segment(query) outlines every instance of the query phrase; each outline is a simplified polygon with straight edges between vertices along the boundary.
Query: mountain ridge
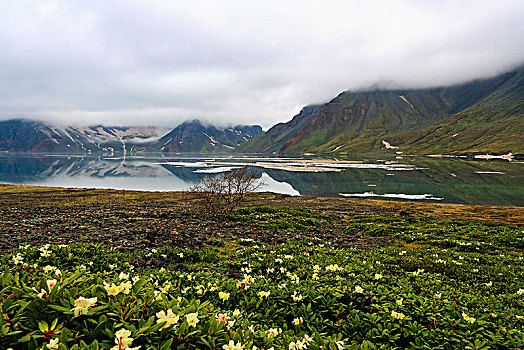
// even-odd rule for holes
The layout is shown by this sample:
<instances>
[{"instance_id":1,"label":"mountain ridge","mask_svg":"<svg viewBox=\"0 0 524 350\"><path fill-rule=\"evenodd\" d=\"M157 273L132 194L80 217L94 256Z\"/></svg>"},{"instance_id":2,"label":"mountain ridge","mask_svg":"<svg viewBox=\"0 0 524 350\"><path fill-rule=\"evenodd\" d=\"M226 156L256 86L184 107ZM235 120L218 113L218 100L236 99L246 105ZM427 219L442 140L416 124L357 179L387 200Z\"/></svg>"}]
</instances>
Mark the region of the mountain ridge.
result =
<instances>
[{"instance_id":1,"label":"mountain ridge","mask_svg":"<svg viewBox=\"0 0 524 350\"><path fill-rule=\"evenodd\" d=\"M470 152L505 152L524 153L524 142L519 135L524 129L522 100L524 99L523 66L519 69L487 79L473 81L453 86L424 89L402 90L381 90L350 92L343 92L307 116L306 122L300 123L293 122L300 114L287 123L282 123L268 130L266 139L259 137L244 144L241 149L247 152L284 154L301 153L330 154L365 153L382 151L385 139L399 148L397 152L413 152L423 154L438 152L445 153ZM425 146L416 142L432 131L432 126L452 121L451 117L456 116L456 123L469 124L459 113L468 113L473 115L492 113L507 121L511 128L501 128L499 124L487 123L486 130L495 126L504 133L499 135L504 141L484 142L484 147L475 147L473 140L466 142L456 149L439 144L440 139L434 138ZM270 142L281 139L284 135L293 135L277 145ZM470 117L478 123L482 124L478 117Z\"/></svg>"},{"instance_id":2,"label":"mountain ridge","mask_svg":"<svg viewBox=\"0 0 524 350\"><path fill-rule=\"evenodd\" d=\"M25 119L12 119L5 121L0 121L0 152L40 153L59 154L104 154L110 156L117 154L138 154L150 152L162 153L195 152L222 152L234 150L238 145L263 132L260 126L249 126L241 125L228 128L221 128L210 125L205 125L197 120L183 123L172 129L149 126L118 126L118 127L98 125L86 127L66 126L56 126L44 122ZM184 135L177 139L167 139L189 125L193 130L185 131ZM176 147L176 143L185 141L191 147ZM191 143L187 141L193 139Z\"/></svg>"}]
</instances>

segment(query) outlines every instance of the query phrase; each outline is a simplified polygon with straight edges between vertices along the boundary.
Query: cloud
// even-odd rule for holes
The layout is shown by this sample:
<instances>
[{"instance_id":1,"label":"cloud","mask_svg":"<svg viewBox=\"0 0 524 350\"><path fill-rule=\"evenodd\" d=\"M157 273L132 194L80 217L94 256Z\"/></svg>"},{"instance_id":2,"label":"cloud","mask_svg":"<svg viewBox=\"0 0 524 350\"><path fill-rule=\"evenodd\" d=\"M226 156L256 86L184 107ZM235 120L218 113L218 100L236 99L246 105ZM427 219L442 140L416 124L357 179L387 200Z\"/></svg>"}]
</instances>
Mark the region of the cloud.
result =
<instances>
[{"instance_id":1,"label":"cloud","mask_svg":"<svg viewBox=\"0 0 524 350\"><path fill-rule=\"evenodd\" d=\"M141 1L3 0L0 5L3 20L0 24L0 46L4 49L0 59L0 119L23 117L75 124L149 124L173 126L184 120L197 118L221 125L244 123L270 126L277 122L289 120L303 105L327 101L343 90L363 89L378 83L391 87L410 88L446 85L497 74L524 62L524 43L518 35L524 32L523 1L452 1L436 2L371 0L363 2L337 1L206 1Z\"/></svg>"}]
</instances>

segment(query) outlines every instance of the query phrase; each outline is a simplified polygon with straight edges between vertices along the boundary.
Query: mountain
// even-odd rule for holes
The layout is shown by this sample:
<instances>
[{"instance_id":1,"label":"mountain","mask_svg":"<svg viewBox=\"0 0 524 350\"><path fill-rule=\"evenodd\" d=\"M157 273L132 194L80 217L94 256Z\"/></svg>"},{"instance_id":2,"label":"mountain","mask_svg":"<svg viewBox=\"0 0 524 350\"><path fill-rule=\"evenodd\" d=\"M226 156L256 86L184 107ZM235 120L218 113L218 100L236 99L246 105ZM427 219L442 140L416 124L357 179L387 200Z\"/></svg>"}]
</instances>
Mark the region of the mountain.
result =
<instances>
[{"instance_id":1,"label":"mountain","mask_svg":"<svg viewBox=\"0 0 524 350\"><path fill-rule=\"evenodd\" d=\"M311 120L315 112L317 112L323 105L311 105L303 108L300 113L293 118L289 123L279 123L275 125L266 132L241 146L242 151L249 153L278 152L284 145L296 136Z\"/></svg>"},{"instance_id":2,"label":"mountain","mask_svg":"<svg viewBox=\"0 0 524 350\"><path fill-rule=\"evenodd\" d=\"M102 154L111 155L135 154L147 152L160 152L166 154L170 153L189 152L197 153L206 152L226 152L234 150L241 144L263 133L261 126L238 126L227 128L220 128L210 125L205 125L197 120L186 122L171 130L166 128L150 127L110 127L106 126L76 127L58 127L41 122L21 119L0 121L0 151L11 152L61 154Z\"/></svg>"},{"instance_id":3,"label":"mountain","mask_svg":"<svg viewBox=\"0 0 524 350\"><path fill-rule=\"evenodd\" d=\"M132 152L134 145L159 139L161 135L166 133L168 129L152 127L111 127L103 126L81 127L58 127L41 122L21 119L16 119L5 121L0 121L0 151L15 152L60 154L76 154L106 153L111 155L116 152L127 153Z\"/></svg>"},{"instance_id":4,"label":"mountain","mask_svg":"<svg viewBox=\"0 0 524 350\"><path fill-rule=\"evenodd\" d=\"M391 137L391 142L403 150L412 153L430 154L457 153L493 153L506 154L510 152L524 154L524 68L514 73L498 88L488 96L471 106L449 117L430 127L398 134Z\"/></svg>"},{"instance_id":5,"label":"mountain","mask_svg":"<svg viewBox=\"0 0 524 350\"><path fill-rule=\"evenodd\" d=\"M523 67L518 70L489 79L479 80L454 86L429 89L401 90L380 90L356 92L344 92L322 106L310 106L305 108L289 122L276 125L263 135L244 144L241 149L247 152L296 153L321 153L325 154L360 153L379 151L385 146L400 151L424 153L493 152L503 152L524 153L524 141L521 134L524 129L523 94ZM454 143L448 142L451 137L455 138L462 134Z\"/></svg>"},{"instance_id":6,"label":"mountain","mask_svg":"<svg viewBox=\"0 0 524 350\"><path fill-rule=\"evenodd\" d=\"M238 146L252 138L262 134L264 130L259 126L238 126L227 128L220 128L210 125L205 125L197 120L192 120L181 124L165 135L157 142L151 144L146 147L146 151L158 151L164 153L174 153L193 152L197 153L216 152L229 152L238 148Z\"/></svg>"}]
</instances>

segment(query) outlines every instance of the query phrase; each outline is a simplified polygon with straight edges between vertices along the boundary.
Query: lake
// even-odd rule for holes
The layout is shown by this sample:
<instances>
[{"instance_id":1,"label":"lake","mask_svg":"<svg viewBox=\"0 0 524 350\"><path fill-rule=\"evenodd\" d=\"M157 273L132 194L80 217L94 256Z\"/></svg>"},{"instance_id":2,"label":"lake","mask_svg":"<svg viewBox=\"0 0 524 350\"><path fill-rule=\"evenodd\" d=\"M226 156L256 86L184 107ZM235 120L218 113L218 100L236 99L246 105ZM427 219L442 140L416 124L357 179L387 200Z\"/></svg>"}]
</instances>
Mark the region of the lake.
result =
<instances>
[{"instance_id":1,"label":"lake","mask_svg":"<svg viewBox=\"0 0 524 350\"><path fill-rule=\"evenodd\" d=\"M4 153L0 155L0 183L85 188L105 188L152 191L173 191L188 190L204 176L211 176L246 165L261 173L260 177L267 185L261 190L295 195L301 195L388 199L404 199L433 202L514 206L524 206L524 161L484 160L468 160L452 158L407 157L401 159L363 159L341 158L334 159L290 158L270 158L251 156L241 156L185 155L161 158L149 157L116 158L49 155L15 155Z\"/></svg>"}]
</instances>

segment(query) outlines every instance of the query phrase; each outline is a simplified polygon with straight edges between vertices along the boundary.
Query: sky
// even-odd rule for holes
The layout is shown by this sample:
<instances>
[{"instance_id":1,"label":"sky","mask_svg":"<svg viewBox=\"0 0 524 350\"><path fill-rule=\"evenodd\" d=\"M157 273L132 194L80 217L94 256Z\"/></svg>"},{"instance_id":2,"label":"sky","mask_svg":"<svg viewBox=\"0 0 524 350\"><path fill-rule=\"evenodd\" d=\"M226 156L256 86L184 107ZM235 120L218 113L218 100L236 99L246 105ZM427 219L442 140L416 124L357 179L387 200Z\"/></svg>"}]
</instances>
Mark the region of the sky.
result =
<instances>
[{"instance_id":1,"label":"sky","mask_svg":"<svg viewBox=\"0 0 524 350\"><path fill-rule=\"evenodd\" d=\"M242 124L259 124L266 129L278 122L289 121L304 105L326 102L345 90L363 90L375 86L386 88L421 88L454 84L478 78L486 78L509 70L524 63L524 0L433 1L381 0L351 1L224 0L218 1L134 0L1 0L0 9L0 120L19 118L36 119L66 125L153 125L173 127L186 120L198 119L222 126Z\"/></svg>"}]
</instances>

